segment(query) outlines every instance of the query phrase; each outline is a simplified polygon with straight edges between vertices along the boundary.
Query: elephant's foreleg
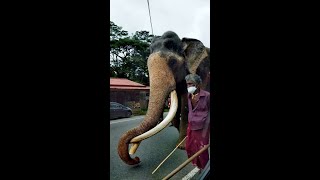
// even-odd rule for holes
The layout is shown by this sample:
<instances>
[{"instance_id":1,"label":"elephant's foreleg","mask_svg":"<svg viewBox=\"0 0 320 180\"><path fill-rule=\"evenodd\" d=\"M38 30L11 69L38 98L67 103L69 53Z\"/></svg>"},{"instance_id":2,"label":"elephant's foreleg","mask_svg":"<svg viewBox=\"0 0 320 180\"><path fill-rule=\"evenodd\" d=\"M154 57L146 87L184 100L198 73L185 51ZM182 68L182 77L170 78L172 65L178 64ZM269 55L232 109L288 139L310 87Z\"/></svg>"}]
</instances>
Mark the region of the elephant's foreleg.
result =
<instances>
[{"instance_id":1,"label":"elephant's foreleg","mask_svg":"<svg viewBox=\"0 0 320 180\"><path fill-rule=\"evenodd\" d=\"M182 93L181 100L181 116L179 130L179 138L178 143L179 143L185 138L187 130L188 122L188 104L187 93L183 94ZM180 149L185 149L185 145L186 141L185 139L184 142L180 145L179 146Z\"/></svg>"},{"instance_id":2,"label":"elephant's foreleg","mask_svg":"<svg viewBox=\"0 0 320 180\"><path fill-rule=\"evenodd\" d=\"M162 122L164 118L163 116L164 112L165 111L163 111L158 122L158 124ZM165 109L165 105L164 104L163 109Z\"/></svg>"}]
</instances>

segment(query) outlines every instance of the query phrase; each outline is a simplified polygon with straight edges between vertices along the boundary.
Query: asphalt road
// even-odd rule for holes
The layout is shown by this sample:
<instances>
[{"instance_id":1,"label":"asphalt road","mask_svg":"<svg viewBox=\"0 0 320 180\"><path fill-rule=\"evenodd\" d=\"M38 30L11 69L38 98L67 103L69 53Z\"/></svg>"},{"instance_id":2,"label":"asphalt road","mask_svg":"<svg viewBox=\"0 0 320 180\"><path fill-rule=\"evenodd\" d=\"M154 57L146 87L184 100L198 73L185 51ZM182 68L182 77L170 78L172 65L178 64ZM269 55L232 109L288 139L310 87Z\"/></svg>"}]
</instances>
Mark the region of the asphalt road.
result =
<instances>
[{"instance_id":1,"label":"asphalt road","mask_svg":"<svg viewBox=\"0 0 320 180\"><path fill-rule=\"evenodd\" d=\"M138 156L141 161L139 165L131 166L124 163L119 157L117 153L117 147L120 136L125 132L130 129L138 125L142 121L144 116L133 116L130 118L126 118L114 120L110 121L110 179L119 180L141 180L141 179L145 180L162 179L186 160L188 159L185 150L177 149L162 165L153 175L152 173L157 166L167 157L176 146L178 139L178 131L175 127L171 126L166 128L159 133L152 137L142 141L136 153L132 157ZM190 172L194 168L190 163L170 179L178 179L180 180ZM196 178L197 174L196 176L192 179Z\"/></svg>"}]
</instances>

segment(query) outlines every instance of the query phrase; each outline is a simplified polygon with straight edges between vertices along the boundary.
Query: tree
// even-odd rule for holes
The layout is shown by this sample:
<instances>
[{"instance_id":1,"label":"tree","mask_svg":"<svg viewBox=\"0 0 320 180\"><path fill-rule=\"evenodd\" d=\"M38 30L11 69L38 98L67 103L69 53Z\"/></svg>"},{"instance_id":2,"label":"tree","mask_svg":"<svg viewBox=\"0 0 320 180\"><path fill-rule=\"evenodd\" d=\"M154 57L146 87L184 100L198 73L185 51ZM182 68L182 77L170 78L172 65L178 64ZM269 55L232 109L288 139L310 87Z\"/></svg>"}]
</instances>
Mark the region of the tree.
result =
<instances>
[{"instance_id":1,"label":"tree","mask_svg":"<svg viewBox=\"0 0 320 180\"><path fill-rule=\"evenodd\" d=\"M114 22L110 21L110 40L118 40L124 36L127 36L128 34L128 32L123 30L122 31L122 27L117 26Z\"/></svg>"},{"instance_id":2,"label":"tree","mask_svg":"<svg viewBox=\"0 0 320 180\"><path fill-rule=\"evenodd\" d=\"M122 31L122 27L118 26L110 20L110 73L111 77L127 78L134 81L147 85L149 85L149 82L147 66L147 59L150 53L149 47L154 36L150 35L148 31L137 31L131 36L129 36L127 31L123 30Z\"/></svg>"}]
</instances>

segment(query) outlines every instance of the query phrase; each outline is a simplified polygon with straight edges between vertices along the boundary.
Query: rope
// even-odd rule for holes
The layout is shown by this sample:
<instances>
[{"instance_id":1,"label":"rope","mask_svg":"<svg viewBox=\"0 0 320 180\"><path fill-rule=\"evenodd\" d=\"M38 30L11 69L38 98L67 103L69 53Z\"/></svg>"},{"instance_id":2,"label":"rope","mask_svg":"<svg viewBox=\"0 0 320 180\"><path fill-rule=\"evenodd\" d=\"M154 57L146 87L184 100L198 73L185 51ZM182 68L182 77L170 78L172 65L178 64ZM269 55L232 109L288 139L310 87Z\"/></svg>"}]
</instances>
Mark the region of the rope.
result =
<instances>
[{"instance_id":1,"label":"rope","mask_svg":"<svg viewBox=\"0 0 320 180\"><path fill-rule=\"evenodd\" d=\"M152 35L154 35L153 30L151 16L149 2L149 0L147 0L149 12L150 22L151 25Z\"/></svg>"}]
</instances>

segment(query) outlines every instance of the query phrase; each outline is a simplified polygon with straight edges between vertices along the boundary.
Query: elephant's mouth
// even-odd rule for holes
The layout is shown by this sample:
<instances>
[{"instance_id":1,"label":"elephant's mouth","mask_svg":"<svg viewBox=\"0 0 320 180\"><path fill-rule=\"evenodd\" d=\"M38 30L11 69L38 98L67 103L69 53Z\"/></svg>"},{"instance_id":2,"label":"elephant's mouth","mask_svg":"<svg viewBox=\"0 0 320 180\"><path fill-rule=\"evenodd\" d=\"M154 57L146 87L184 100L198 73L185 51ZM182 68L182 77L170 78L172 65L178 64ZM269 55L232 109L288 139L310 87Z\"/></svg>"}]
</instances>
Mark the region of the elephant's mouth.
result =
<instances>
[{"instance_id":1,"label":"elephant's mouth","mask_svg":"<svg viewBox=\"0 0 320 180\"><path fill-rule=\"evenodd\" d=\"M141 141L150 137L156 134L162 130L166 127L167 127L174 117L177 111L178 105L178 101L177 94L175 90L173 90L170 95L171 97L171 105L168 113L164 120L156 126L148 131L138 136L131 139L130 143L132 143L132 145L129 151L129 155L130 153L131 155L135 153Z\"/></svg>"}]
</instances>

